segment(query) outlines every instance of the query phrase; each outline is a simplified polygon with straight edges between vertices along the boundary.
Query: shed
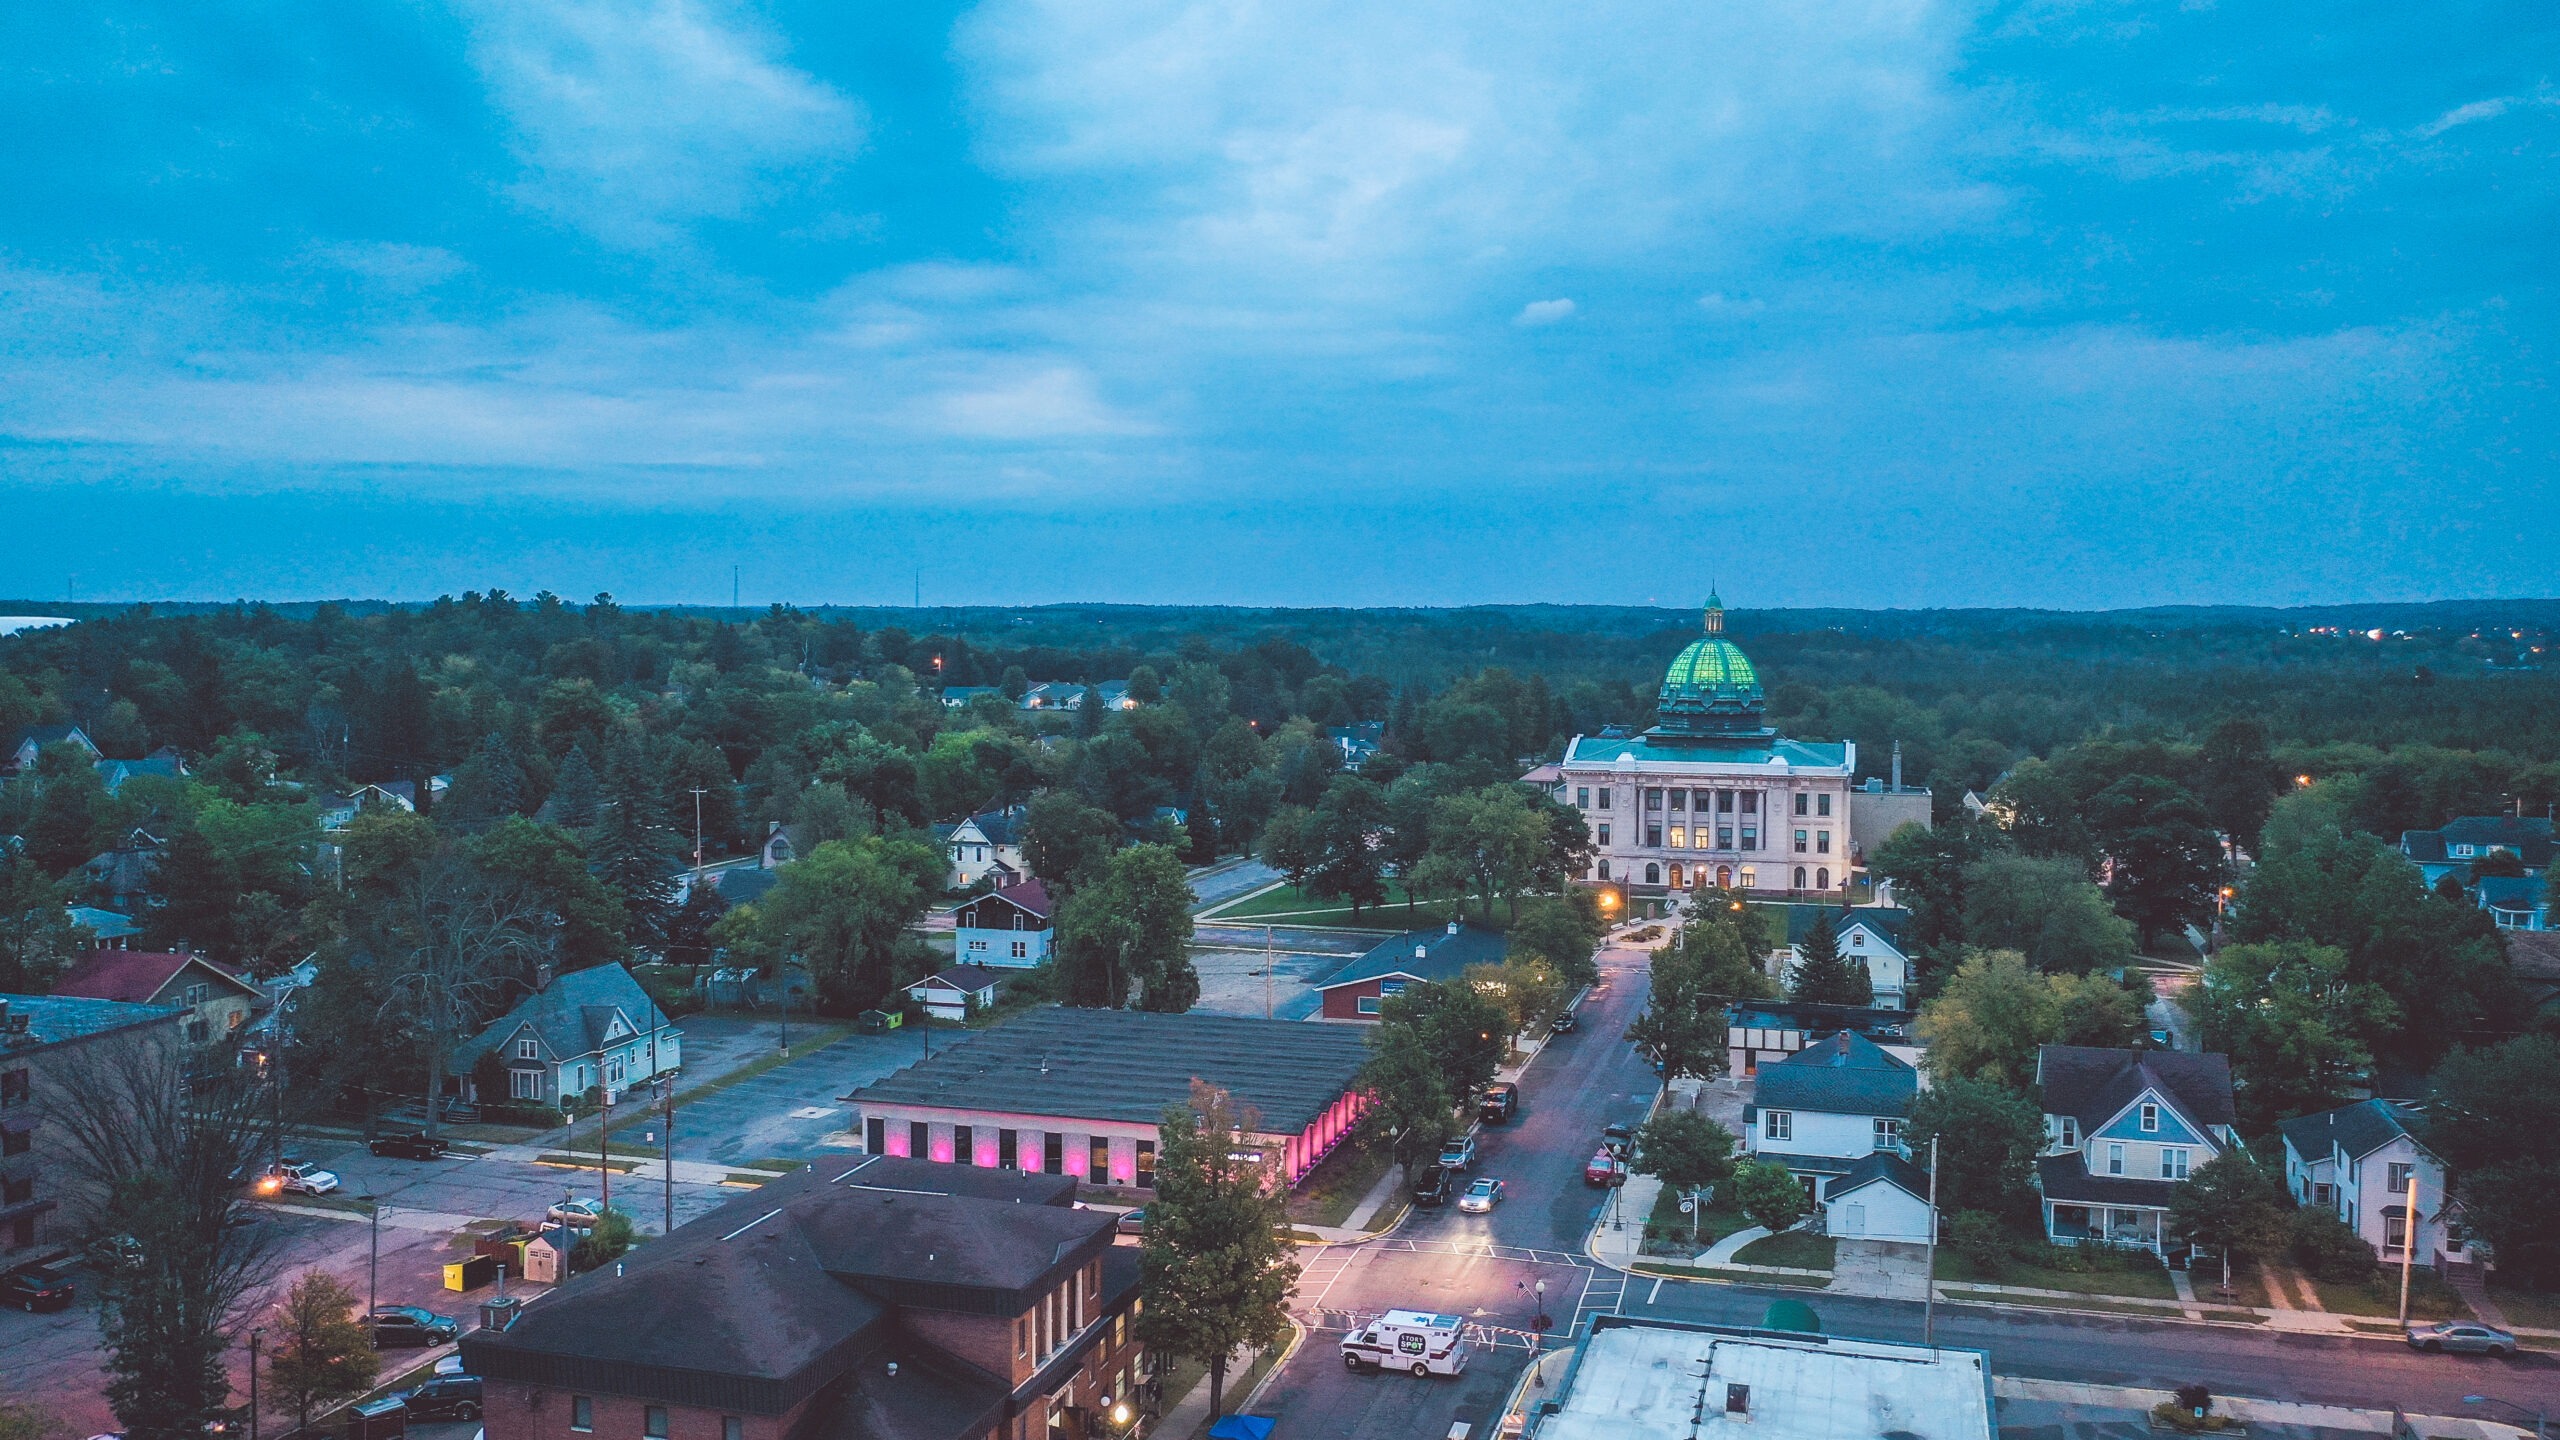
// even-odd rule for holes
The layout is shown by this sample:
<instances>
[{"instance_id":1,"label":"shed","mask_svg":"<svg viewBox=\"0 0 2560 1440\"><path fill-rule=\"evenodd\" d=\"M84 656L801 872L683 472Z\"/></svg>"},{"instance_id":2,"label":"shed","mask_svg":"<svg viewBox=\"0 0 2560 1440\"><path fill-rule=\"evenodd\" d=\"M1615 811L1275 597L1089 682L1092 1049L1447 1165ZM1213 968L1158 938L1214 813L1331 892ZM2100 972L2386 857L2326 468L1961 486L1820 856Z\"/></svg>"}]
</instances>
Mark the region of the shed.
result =
<instances>
[{"instance_id":1,"label":"shed","mask_svg":"<svg viewBox=\"0 0 2560 1440\"><path fill-rule=\"evenodd\" d=\"M979 1012L991 1009L995 1003L999 978L997 972L982 965L962 964L948 968L910 987L907 993L911 1000L924 1006L928 1014L939 1019L964 1020L974 1006Z\"/></svg>"},{"instance_id":2,"label":"shed","mask_svg":"<svg viewBox=\"0 0 2560 1440\"><path fill-rule=\"evenodd\" d=\"M1892 1151L1876 1151L1853 1165L1828 1185L1823 1202L1826 1230L1834 1237L1926 1245L1931 1237L1931 1208L1928 1200L1929 1182L1926 1172Z\"/></svg>"},{"instance_id":3,"label":"shed","mask_svg":"<svg viewBox=\"0 0 2560 1440\"><path fill-rule=\"evenodd\" d=\"M526 1280L542 1283L557 1283L570 1277L570 1261L578 1236L566 1227L550 1227L539 1232L524 1242L522 1249Z\"/></svg>"}]
</instances>

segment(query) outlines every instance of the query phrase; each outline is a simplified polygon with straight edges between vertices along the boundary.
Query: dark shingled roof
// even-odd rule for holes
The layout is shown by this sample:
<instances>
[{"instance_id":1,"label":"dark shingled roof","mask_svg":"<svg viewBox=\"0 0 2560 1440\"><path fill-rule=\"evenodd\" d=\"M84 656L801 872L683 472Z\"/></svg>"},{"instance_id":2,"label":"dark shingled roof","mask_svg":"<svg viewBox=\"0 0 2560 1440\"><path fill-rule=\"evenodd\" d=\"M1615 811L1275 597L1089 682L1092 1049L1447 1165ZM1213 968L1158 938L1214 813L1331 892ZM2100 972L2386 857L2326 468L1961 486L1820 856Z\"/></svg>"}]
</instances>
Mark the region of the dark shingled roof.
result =
<instances>
[{"instance_id":1,"label":"dark shingled roof","mask_svg":"<svg viewBox=\"0 0 2560 1440\"><path fill-rule=\"evenodd\" d=\"M181 1007L144 1005L111 1000L49 995L0 994L9 1016L26 1018L29 1025L27 1036L0 1038L0 1050L22 1045L57 1044L128 1027L179 1021L187 1012Z\"/></svg>"},{"instance_id":2,"label":"dark shingled roof","mask_svg":"<svg viewBox=\"0 0 2560 1440\"><path fill-rule=\"evenodd\" d=\"M2083 1157L2078 1152L2042 1157L2037 1166L2040 1186L2047 1200L2065 1203L2166 1208L2180 1181L2088 1174Z\"/></svg>"},{"instance_id":3,"label":"dark shingled roof","mask_svg":"<svg viewBox=\"0 0 2560 1440\"><path fill-rule=\"evenodd\" d=\"M2074 1116L2085 1134L2104 1125L2147 1088L2157 1092L2192 1124L2201 1128L2234 1124L2233 1092L2227 1056L2208 1053L2048 1045L2039 1048L2037 1076L2046 1114Z\"/></svg>"},{"instance_id":4,"label":"dark shingled roof","mask_svg":"<svg viewBox=\"0 0 2560 1440\"><path fill-rule=\"evenodd\" d=\"M456 1050L454 1065L464 1073L481 1052L500 1044L526 1026L533 1028L554 1061L594 1053L604 1047L606 1029L617 1015L636 1032L675 1027L623 965L611 963L562 974L542 990L525 997L503 1017Z\"/></svg>"},{"instance_id":5,"label":"dark shingled roof","mask_svg":"<svg viewBox=\"0 0 2560 1440\"><path fill-rule=\"evenodd\" d=\"M1761 906L1784 910L1787 925L1785 944L1799 947L1810 932L1817 917L1826 914L1833 920L1835 932L1844 931L1852 924L1862 922L1900 948L1911 913L1905 908L1871 906L1846 908L1814 904L1789 904L1780 906Z\"/></svg>"},{"instance_id":6,"label":"dark shingled roof","mask_svg":"<svg viewBox=\"0 0 2560 1440\"><path fill-rule=\"evenodd\" d=\"M1840 1031L1774 1065L1762 1066L1755 1080L1754 1103L1760 1109L1800 1110L1834 1114L1895 1117L1907 1115L1918 1088L1917 1071L1853 1031Z\"/></svg>"},{"instance_id":7,"label":"dark shingled roof","mask_svg":"<svg viewBox=\"0 0 2560 1440\"><path fill-rule=\"evenodd\" d=\"M1503 963L1507 956L1507 938L1497 933L1462 925L1455 933L1445 928L1407 932L1382 942L1317 985L1319 991L1391 976L1407 976L1420 981L1440 983L1459 979L1470 965Z\"/></svg>"},{"instance_id":8,"label":"dark shingled roof","mask_svg":"<svg viewBox=\"0 0 2560 1440\"><path fill-rule=\"evenodd\" d=\"M1001 976L1001 972L982 965L962 964L944 968L919 984L932 984L944 989L974 993L997 983Z\"/></svg>"},{"instance_id":9,"label":"dark shingled roof","mask_svg":"<svg viewBox=\"0 0 2560 1440\"><path fill-rule=\"evenodd\" d=\"M1153 1123L1168 1105L1186 1100L1194 1077L1231 1092L1238 1102L1259 1111L1263 1134L1299 1132L1349 1091L1368 1053L1365 1028L1192 1013L1178 1014L1050 1007L974 1034L845 1098L855 1103L1003 1112L1027 1116Z\"/></svg>"},{"instance_id":10,"label":"dark shingled roof","mask_svg":"<svg viewBox=\"0 0 2560 1440\"><path fill-rule=\"evenodd\" d=\"M1827 1196L1834 1199L1870 1184L1879 1182L1893 1185L1914 1197L1926 1201L1931 1193L1928 1172L1895 1152L1879 1149L1855 1163L1828 1187Z\"/></svg>"},{"instance_id":11,"label":"dark shingled roof","mask_svg":"<svg viewBox=\"0 0 2560 1440\"><path fill-rule=\"evenodd\" d=\"M2279 1126L2286 1141L2304 1160L2315 1161L2329 1158L2334 1144L2351 1160L2371 1154L2402 1135L2411 1134L2409 1112L2387 1100L2374 1099L2284 1121Z\"/></svg>"}]
</instances>

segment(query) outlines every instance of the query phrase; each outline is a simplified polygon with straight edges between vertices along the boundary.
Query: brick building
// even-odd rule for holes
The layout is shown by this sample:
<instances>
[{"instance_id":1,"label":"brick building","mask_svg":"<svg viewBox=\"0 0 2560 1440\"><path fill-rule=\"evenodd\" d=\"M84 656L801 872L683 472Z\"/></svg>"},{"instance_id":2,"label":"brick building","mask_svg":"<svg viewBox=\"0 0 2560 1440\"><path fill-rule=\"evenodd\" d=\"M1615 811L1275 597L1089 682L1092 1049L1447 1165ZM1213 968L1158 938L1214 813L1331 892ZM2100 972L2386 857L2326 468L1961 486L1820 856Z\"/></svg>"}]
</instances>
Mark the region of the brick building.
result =
<instances>
[{"instance_id":1,"label":"brick building","mask_svg":"<svg viewBox=\"0 0 2560 1440\"><path fill-rule=\"evenodd\" d=\"M869 1156L798 1173L742 1197L525 1308L508 1329L475 1331L461 1343L467 1367L486 1381L486 1440L1078 1440L1121 1431L1111 1420L1122 1405L1137 1419L1151 1405L1144 1351L1133 1335L1139 1252L1113 1244L1114 1216L1074 1207L1075 1181Z\"/></svg>"},{"instance_id":2,"label":"brick building","mask_svg":"<svg viewBox=\"0 0 2560 1440\"><path fill-rule=\"evenodd\" d=\"M1500 965L1507 959L1507 940L1501 934L1452 922L1442 929L1404 933L1383 942L1318 984L1322 1018L1328 1021L1377 1021L1385 999L1416 983L1454 983L1471 965Z\"/></svg>"},{"instance_id":3,"label":"brick building","mask_svg":"<svg viewBox=\"0 0 2560 1440\"><path fill-rule=\"evenodd\" d=\"M58 1080L47 1072L78 1048L120 1037L150 1037L176 1044L188 1013L179 1009L82 998L54 996L0 995L0 1270L10 1270L68 1247L84 1219L76 1200L56 1182L60 1161L47 1144L41 1120L48 1084Z\"/></svg>"}]
</instances>

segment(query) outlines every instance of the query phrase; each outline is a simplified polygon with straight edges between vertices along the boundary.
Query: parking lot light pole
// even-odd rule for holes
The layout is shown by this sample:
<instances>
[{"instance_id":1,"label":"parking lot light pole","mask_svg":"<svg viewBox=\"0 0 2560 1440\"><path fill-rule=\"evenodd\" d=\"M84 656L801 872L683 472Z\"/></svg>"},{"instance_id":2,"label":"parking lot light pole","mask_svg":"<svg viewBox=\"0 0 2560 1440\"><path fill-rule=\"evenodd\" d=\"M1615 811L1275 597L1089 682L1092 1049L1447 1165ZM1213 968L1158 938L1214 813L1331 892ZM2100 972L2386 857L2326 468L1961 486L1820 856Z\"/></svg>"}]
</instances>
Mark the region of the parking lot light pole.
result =
<instances>
[{"instance_id":1,"label":"parking lot light pole","mask_svg":"<svg viewBox=\"0 0 2560 1440\"><path fill-rule=\"evenodd\" d=\"M361 1197L368 1205L369 1229L368 1296L367 1319L371 1322L378 1303L378 1245L380 1204L374 1195L368 1194Z\"/></svg>"}]
</instances>

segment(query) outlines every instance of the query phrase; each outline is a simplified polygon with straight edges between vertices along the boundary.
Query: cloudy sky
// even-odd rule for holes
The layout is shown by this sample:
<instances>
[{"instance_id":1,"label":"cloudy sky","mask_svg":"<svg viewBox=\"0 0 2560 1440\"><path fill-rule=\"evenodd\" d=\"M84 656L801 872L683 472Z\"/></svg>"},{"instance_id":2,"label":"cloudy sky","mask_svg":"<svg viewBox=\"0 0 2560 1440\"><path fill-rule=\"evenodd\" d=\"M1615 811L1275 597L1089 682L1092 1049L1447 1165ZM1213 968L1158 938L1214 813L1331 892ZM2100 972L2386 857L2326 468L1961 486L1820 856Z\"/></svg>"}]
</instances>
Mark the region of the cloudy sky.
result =
<instances>
[{"instance_id":1,"label":"cloudy sky","mask_svg":"<svg viewBox=\"0 0 2560 1440\"><path fill-rule=\"evenodd\" d=\"M0 10L0 595L31 597L422 596L480 586L699 601L803 601L944 603L1067 600L1426 604L1502 600L1692 603L1712 580L1737 604L2090 605L2555 594L2560 556L2560 13L2548 4L1580 0L1570 3L807 0L94 0Z\"/></svg>"}]
</instances>

